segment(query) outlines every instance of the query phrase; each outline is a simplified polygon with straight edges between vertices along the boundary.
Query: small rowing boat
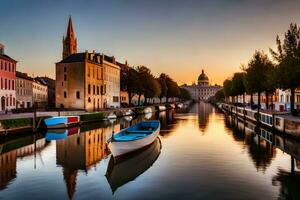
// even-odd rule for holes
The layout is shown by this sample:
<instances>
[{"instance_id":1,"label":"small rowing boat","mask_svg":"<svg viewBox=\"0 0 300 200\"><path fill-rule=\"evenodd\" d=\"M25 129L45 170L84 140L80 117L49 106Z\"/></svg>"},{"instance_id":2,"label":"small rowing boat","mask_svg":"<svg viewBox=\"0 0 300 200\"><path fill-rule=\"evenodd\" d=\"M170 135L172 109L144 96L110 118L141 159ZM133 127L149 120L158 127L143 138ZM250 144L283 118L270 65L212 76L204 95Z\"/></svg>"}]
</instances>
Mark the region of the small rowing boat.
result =
<instances>
[{"instance_id":1,"label":"small rowing boat","mask_svg":"<svg viewBox=\"0 0 300 200\"><path fill-rule=\"evenodd\" d=\"M52 129L67 128L79 124L79 116L60 116L56 117L53 117L45 119L44 118L44 122L48 129Z\"/></svg>"},{"instance_id":2,"label":"small rowing boat","mask_svg":"<svg viewBox=\"0 0 300 200\"><path fill-rule=\"evenodd\" d=\"M73 128L65 129L54 129L48 130L45 137L46 141L59 140L64 139L71 135L76 134L80 133L79 132L79 128L77 127L71 127Z\"/></svg>"},{"instance_id":3,"label":"small rowing boat","mask_svg":"<svg viewBox=\"0 0 300 200\"><path fill-rule=\"evenodd\" d=\"M116 159L121 156L130 152L132 152L142 148L152 143L157 137L159 133L160 129L160 122L156 120L152 121L144 121L130 127L126 129L121 130L120 132L114 135L112 135L111 142L111 150L114 157Z\"/></svg>"}]
</instances>

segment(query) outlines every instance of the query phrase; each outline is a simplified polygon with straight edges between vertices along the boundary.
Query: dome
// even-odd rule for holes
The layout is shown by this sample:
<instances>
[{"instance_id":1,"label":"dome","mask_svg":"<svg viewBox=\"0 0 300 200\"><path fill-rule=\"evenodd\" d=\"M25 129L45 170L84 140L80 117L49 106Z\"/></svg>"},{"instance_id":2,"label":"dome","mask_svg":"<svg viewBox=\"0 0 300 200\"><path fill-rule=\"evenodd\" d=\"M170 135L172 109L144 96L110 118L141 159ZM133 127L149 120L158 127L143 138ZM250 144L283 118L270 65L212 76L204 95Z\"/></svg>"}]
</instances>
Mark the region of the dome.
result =
<instances>
[{"instance_id":1,"label":"dome","mask_svg":"<svg viewBox=\"0 0 300 200\"><path fill-rule=\"evenodd\" d=\"M204 72L204 70L201 71L203 72L199 75L198 80L199 81L208 81L209 80L207 76Z\"/></svg>"},{"instance_id":2,"label":"dome","mask_svg":"<svg viewBox=\"0 0 300 200\"><path fill-rule=\"evenodd\" d=\"M205 74L203 69L202 68L202 73L199 75L198 80L198 85L201 86L208 86L209 84L209 80L206 74Z\"/></svg>"}]
</instances>

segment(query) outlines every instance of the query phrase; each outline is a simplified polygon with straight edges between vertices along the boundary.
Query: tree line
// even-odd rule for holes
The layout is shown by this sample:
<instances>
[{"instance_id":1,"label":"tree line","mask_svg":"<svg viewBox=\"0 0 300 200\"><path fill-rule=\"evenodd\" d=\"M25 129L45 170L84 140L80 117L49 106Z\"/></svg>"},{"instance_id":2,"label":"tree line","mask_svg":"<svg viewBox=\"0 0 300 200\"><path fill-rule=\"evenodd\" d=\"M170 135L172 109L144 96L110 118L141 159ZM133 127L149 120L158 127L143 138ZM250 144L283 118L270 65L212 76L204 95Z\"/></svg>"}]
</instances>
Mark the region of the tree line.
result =
<instances>
[{"instance_id":1,"label":"tree line","mask_svg":"<svg viewBox=\"0 0 300 200\"><path fill-rule=\"evenodd\" d=\"M232 78L226 79L223 83L223 90L216 94L216 98L222 99L224 96L226 101L231 96L234 104L237 96L243 95L243 103L245 103L245 93L249 94L251 97L250 103L253 107L253 94L258 94L258 113L261 105L260 98L263 93L266 97L266 109L269 109L269 96L274 94L275 90L278 88L285 90L289 89L291 93L290 102L291 113L295 115L297 112L295 109L295 91L300 85L300 28L295 24L291 23L289 28L285 33L282 40L277 34L276 41L276 49L269 49L272 59L269 58L267 54L260 50L256 50L247 65L241 65L242 72L238 72L233 74Z\"/></svg>"},{"instance_id":2,"label":"tree line","mask_svg":"<svg viewBox=\"0 0 300 200\"><path fill-rule=\"evenodd\" d=\"M141 105L141 97L144 96L146 104L151 101L149 100L158 97L162 103L162 98L164 98L165 96L167 103L170 97L171 98L177 97L181 100L187 100L191 99L190 93L185 89L178 86L177 82L173 80L170 76L164 73L160 74L157 78L153 75L150 69L144 66L139 66L135 67L128 67L121 70L121 77L120 75L121 83L121 91L127 91L128 94L129 104L131 104L133 95L138 95L138 105Z\"/></svg>"}]
</instances>

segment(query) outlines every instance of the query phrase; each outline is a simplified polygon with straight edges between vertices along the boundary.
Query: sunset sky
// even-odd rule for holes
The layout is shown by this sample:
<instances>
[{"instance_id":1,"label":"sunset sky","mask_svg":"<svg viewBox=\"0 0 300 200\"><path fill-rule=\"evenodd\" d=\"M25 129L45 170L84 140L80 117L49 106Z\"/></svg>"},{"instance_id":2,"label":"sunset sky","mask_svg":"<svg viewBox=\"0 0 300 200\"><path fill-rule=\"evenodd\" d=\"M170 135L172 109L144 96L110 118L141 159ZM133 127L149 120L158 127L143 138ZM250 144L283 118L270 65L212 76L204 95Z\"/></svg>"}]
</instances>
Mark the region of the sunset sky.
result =
<instances>
[{"instance_id":1,"label":"sunset sky","mask_svg":"<svg viewBox=\"0 0 300 200\"><path fill-rule=\"evenodd\" d=\"M248 62L255 50L259 49L268 52L269 47L275 47L275 38L278 33L281 37L288 28L290 22L300 23L300 1L278 1L274 0L246 1L221 0L217 1L149 0L104 1L98 0L44 0L1 0L0 11L0 42L6 45L5 53L18 61L17 70L31 74L55 77L55 62L61 61L62 47L62 37L67 28L68 16L72 14L73 24L78 42L78 51L93 50L115 56L121 63L127 59L130 65L144 65L148 67L157 75L163 72L168 74L180 84L185 83L189 84L195 81L203 68L209 77L211 82L220 84L234 72L240 70L240 65Z\"/></svg>"}]
</instances>

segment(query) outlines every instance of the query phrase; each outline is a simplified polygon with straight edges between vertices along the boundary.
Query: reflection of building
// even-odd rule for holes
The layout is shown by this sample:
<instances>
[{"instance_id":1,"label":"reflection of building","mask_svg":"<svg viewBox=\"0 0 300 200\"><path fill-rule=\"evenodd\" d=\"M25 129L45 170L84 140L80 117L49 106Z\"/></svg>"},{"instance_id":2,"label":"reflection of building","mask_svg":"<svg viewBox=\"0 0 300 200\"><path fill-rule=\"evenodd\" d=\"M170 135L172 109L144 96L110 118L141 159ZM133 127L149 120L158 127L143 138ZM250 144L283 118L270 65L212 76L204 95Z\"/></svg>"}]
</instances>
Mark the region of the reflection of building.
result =
<instances>
[{"instance_id":1,"label":"reflection of building","mask_svg":"<svg viewBox=\"0 0 300 200\"><path fill-rule=\"evenodd\" d=\"M69 197L72 198L75 192L76 184L76 179L78 170L83 170L87 173L90 167L94 165L102 159L109 153L106 142L106 132L104 128L98 128L77 134L68 136L65 140L56 140L56 152L57 164L63 166L63 173L67 188Z\"/></svg>"},{"instance_id":2,"label":"reflection of building","mask_svg":"<svg viewBox=\"0 0 300 200\"><path fill-rule=\"evenodd\" d=\"M201 102L198 105L198 123L200 130L204 132L208 124L210 114L212 113L213 109L211 105L207 103Z\"/></svg>"},{"instance_id":3,"label":"reflection of building","mask_svg":"<svg viewBox=\"0 0 300 200\"><path fill-rule=\"evenodd\" d=\"M16 162L17 154L15 150L0 155L0 189L1 189L5 188L8 183L15 178L16 178Z\"/></svg>"},{"instance_id":4,"label":"reflection of building","mask_svg":"<svg viewBox=\"0 0 300 200\"><path fill-rule=\"evenodd\" d=\"M198 79L198 83L196 86L195 84L191 85L184 85L181 87L187 89L190 93L192 97L193 100L198 101L205 101L209 99L209 97L210 97L214 96L216 92L222 88L221 86L215 85L209 85L209 80L207 76L204 72L204 70L201 71L203 72L199 75Z\"/></svg>"},{"instance_id":5,"label":"reflection of building","mask_svg":"<svg viewBox=\"0 0 300 200\"><path fill-rule=\"evenodd\" d=\"M33 83L33 78L29 77L26 73L22 73L17 71L16 74L16 92L17 108L29 108L31 107L33 103L32 104L33 99L32 95Z\"/></svg>"},{"instance_id":6,"label":"reflection of building","mask_svg":"<svg viewBox=\"0 0 300 200\"><path fill-rule=\"evenodd\" d=\"M120 102L119 98L120 94L120 68L116 62L115 57L93 52L89 53L88 51L81 53L77 53L76 41L71 19L70 17L67 34L63 41L64 46L63 51L63 60L57 63L56 64L56 83L55 87L56 91L56 107L60 107L78 109L84 109L89 111L93 111L109 107L120 107Z\"/></svg>"},{"instance_id":7,"label":"reflection of building","mask_svg":"<svg viewBox=\"0 0 300 200\"><path fill-rule=\"evenodd\" d=\"M16 106L16 95L15 90L16 70L16 65L17 61L4 54L4 47L5 46L0 43L0 111L10 110L15 108Z\"/></svg>"}]
</instances>

